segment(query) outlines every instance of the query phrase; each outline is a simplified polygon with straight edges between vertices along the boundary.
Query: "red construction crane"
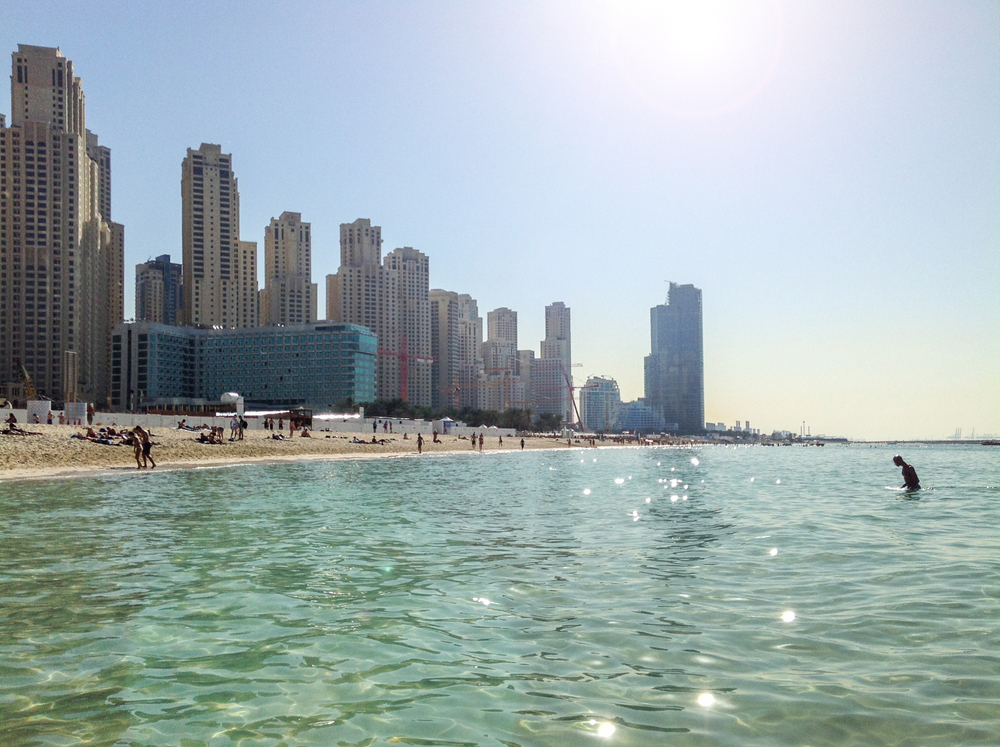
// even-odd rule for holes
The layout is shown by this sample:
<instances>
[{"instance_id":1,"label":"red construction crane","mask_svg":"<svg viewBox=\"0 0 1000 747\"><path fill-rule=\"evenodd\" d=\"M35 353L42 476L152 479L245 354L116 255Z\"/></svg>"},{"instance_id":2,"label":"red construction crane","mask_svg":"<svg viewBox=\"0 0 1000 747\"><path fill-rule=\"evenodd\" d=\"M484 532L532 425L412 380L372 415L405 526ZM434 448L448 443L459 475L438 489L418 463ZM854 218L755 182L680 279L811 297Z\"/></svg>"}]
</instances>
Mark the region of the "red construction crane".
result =
<instances>
[{"instance_id":1,"label":"red construction crane","mask_svg":"<svg viewBox=\"0 0 1000 747\"><path fill-rule=\"evenodd\" d=\"M407 342L405 335L401 338L399 351L392 351L380 348L378 350L379 355L391 355L399 358L400 364L400 399L404 401L408 401L408 367L409 361L422 362L433 362L437 358L412 355L407 354L406 342Z\"/></svg>"}]
</instances>

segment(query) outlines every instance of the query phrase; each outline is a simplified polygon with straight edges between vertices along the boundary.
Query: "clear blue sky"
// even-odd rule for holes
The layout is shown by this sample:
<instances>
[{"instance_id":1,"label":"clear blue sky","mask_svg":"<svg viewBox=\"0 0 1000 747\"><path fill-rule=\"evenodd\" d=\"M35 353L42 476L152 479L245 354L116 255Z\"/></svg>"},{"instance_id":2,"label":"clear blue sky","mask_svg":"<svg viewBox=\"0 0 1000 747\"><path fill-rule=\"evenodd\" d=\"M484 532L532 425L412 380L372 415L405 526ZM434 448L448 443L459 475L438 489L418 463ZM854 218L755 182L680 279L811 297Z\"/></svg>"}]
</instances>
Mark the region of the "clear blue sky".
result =
<instances>
[{"instance_id":1,"label":"clear blue sky","mask_svg":"<svg viewBox=\"0 0 1000 747\"><path fill-rule=\"evenodd\" d=\"M1000 4L991 1L604 3L570 2L35 2L4 7L0 48L11 54L18 43L60 47L84 82L88 125L113 152L113 217L126 225L127 317L132 314L132 266L160 253L181 257L180 165L187 148L214 141L232 154L241 194L241 238L263 244L263 227L283 210L298 211L313 225L315 283L337 269L339 224L365 216L383 227L386 249L410 245L431 256L432 286L472 294L482 313L502 305L519 311L521 348L539 348L544 305L560 299L572 307L575 373L613 375L627 400L642 396L642 359L649 351L649 308L664 301L668 280L703 288L707 420L797 430L804 419L813 432L873 438L946 437L959 428L1000 434Z\"/></svg>"}]
</instances>

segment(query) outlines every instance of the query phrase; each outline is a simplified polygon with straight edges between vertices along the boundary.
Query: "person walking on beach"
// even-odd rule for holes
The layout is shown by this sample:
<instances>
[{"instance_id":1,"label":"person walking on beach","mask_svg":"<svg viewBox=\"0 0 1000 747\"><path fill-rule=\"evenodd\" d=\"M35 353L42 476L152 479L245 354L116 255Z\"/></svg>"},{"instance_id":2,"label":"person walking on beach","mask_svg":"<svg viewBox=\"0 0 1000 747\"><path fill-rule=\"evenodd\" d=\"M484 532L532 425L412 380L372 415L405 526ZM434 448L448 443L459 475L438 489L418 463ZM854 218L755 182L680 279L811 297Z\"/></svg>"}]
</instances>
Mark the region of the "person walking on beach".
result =
<instances>
[{"instance_id":1,"label":"person walking on beach","mask_svg":"<svg viewBox=\"0 0 1000 747\"><path fill-rule=\"evenodd\" d=\"M147 460L151 464L151 468L155 468L156 464L151 455L152 439L152 434L141 427L139 427L143 461L143 465L145 468Z\"/></svg>"},{"instance_id":2,"label":"person walking on beach","mask_svg":"<svg viewBox=\"0 0 1000 747\"><path fill-rule=\"evenodd\" d=\"M484 437L482 431L479 435L478 439L479 451L483 451Z\"/></svg>"},{"instance_id":3,"label":"person walking on beach","mask_svg":"<svg viewBox=\"0 0 1000 747\"><path fill-rule=\"evenodd\" d=\"M893 456L893 462L897 467L901 467L904 484L902 488L908 490L919 490L920 486L918 477L914 467L906 463L900 455Z\"/></svg>"},{"instance_id":4,"label":"person walking on beach","mask_svg":"<svg viewBox=\"0 0 1000 747\"><path fill-rule=\"evenodd\" d=\"M418 433L417 440L417 444L418 454L422 453L422 449L423 443L422 435Z\"/></svg>"},{"instance_id":5,"label":"person walking on beach","mask_svg":"<svg viewBox=\"0 0 1000 747\"><path fill-rule=\"evenodd\" d=\"M143 460L143 441L140 434L142 430L141 426L136 426L132 429L131 436L131 443L133 447L135 459L137 463L137 469L141 469L144 467Z\"/></svg>"}]
</instances>

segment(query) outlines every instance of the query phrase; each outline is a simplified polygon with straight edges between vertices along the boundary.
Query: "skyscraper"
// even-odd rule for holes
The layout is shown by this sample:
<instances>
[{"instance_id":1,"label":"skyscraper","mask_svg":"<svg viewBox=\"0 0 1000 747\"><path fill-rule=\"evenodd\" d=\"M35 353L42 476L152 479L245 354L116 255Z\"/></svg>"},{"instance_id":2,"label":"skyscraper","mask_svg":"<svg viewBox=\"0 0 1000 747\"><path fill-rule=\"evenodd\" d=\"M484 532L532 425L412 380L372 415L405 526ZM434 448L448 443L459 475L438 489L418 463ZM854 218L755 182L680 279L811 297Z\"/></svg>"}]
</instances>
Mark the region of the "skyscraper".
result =
<instances>
[{"instance_id":1,"label":"skyscraper","mask_svg":"<svg viewBox=\"0 0 1000 747\"><path fill-rule=\"evenodd\" d=\"M431 316L429 294L429 257L411 247L398 248L386 255L384 265L387 272L395 274L398 296L396 307L398 315L400 338L397 357L401 379L405 370L406 386L401 386L407 400L415 405L432 406L431 375L432 354L431 333Z\"/></svg>"},{"instance_id":2,"label":"skyscraper","mask_svg":"<svg viewBox=\"0 0 1000 747\"><path fill-rule=\"evenodd\" d=\"M545 338L541 343L541 357L531 362L531 396L532 408L536 414L555 414L561 417L564 424L573 423L572 374L571 338L570 325L571 318L570 309L562 302L556 302L545 307Z\"/></svg>"},{"instance_id":3,"label":"skyscraper","mask_svg":"<svg viewBox=\"0 0 1000 747\"><path fill-rule=\"evenodd\" d=\"M75 76L73 64L56 48L20 45L12 57L10 128L0 115L0 273L0 377L12 394L27 373L39 395L56 400L85 399L105 406L108 396L111 330L123 318L124 228L111 222L110 149L98 145L97 138L86 130L84 96L80 79Z\"/></svg>"},{"instance_id":4,"label":"skyscraper","mask_svg":"<svg viewBox=\"0 0 1000 747\"><path fill-rule=\"evenodd\" d=\"M182 265L170 262L170 255L160 255L154 259L136 266L135 317L137 321L145 321L169 325L177 325L182 306Z\"/></svg>"},{"instance_id":5,"label":"skyscraper","mask_svg":"<svg viewBox=\"0 0 1000 747\"><path fill-rule=\"evenodd\" d=\"M704 390L702 312L702 291L693 286L670 283L667 304L651 308L651 354L645 358L645 399L647 404L665 420L667 429L685 435L699 435L704 429Z\"/></svg>"},{"instance_id":6,"label":"skyscraper","mask_svg":"<svg viewBox=\"0 0 1000 747\"><path fill-rule=\"evenodd\" d=\"M182 164L183 324L195 326L248 327L257 326L256 245L239 246L239 197L237 180L233 172L231 154L222 154L220 145L203 143L198 150L189 149Z\"/></svg>"},{"instance_id":7,"label":"skyscraper","mask_svg":"<svg viewBox=\"0 0 1000 747\"><path fill-rule=\"evenodd\" d=\"M517 334L517 312L505 307L501 307L487 313L487 339L482 345L482 355L484 370L484 385L482 395L484 409L502 411L512 407L524 407L524 392L517 375L518 365Z\"/></svg>"},{"instance_id":8,"label":"skyscraper","mask_svg":"<svg viewBox=\"0 0 1000 747\"><path fill-rule=\"evenodd\" d=\"M302 222L300 213L286 212L278 218L272 218L269 226L265 228L265 258L264 287L260 292L260 309L261 325L284 325L310 323L317 320L317 285L311 282L311 224Z\"/></svg>"},{"instance_id":9,"label":"skyscraper","mask_svg":"<svg viewBox=\"0 0 1000 747\"><path fill-rule=\"evenodd\" d=\"M416 404L430 406L432 401L431 366L431 316L429 294L429 261L426 255L409 247L394 250L381 262L381 227L372 226L369 219L358 219L352 224L341 224L341 264L337 274L327 276L327 316L330 320L366 326L378 335L376 396L381 399L404 398Z\"/></svg>"},{"instance_id":10,"label":"skyscraper","mask_svg":"<svg viewBox=\"0 0 1000 747\"><path fill-rule=\"evenodd\" d=\"M432 407L437 410L446 407L457 407L459 393L457 382L459 340L458 339L458 293L439 289L431 289L429 293L431 328L431 349L433 360L431 370Z\"/></svg>"}]
</instances>

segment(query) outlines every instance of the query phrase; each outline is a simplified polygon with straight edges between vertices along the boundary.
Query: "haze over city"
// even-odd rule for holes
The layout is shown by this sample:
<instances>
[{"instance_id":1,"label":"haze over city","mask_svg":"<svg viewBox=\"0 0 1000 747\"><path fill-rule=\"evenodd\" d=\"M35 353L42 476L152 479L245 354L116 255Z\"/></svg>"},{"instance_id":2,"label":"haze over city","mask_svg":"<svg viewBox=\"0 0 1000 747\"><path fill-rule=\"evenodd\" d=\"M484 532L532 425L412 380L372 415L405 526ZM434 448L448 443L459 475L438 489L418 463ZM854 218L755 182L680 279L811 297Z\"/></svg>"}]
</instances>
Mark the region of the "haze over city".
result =
<instances>
[{"instance_id":1,"label":"haze over city","mask_svg":"<svg viewBox=\"0 0 1000 747\"><path fill-rule=\"evenodd\" d=\"M650 351L649 309L665 300L668 281L694 284L704 292L705 420L749 420L764 431L784 428L860 438L943 438L955 432L1000 433L1000 8L996 3L535 3L476 4L440 3L177 3L162 8L126 3L36 3L5 8L0 47L10 52L22 44L58 47L74 62L87 94L87 124L113 152L115 219L126 225L126 316L132 315L134 264L164 253L181 258L181 162L187 150L209 141L231 154L239 182L242 238L260 242L270 218L294 210L313 225L313 281L332 273L339 267L339 225L363 217L380 226L387 249L409 245L430 256L431 287L472 294L483 311L504 305L518 311L523 347L543 338L543 306L559 299L572 309L575 375L603 374L618 379L625 400L643 396L643 358Z\"/></svg>"}]
</instances>

